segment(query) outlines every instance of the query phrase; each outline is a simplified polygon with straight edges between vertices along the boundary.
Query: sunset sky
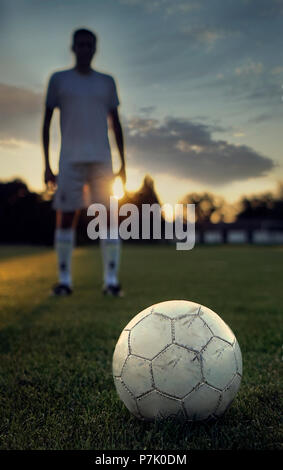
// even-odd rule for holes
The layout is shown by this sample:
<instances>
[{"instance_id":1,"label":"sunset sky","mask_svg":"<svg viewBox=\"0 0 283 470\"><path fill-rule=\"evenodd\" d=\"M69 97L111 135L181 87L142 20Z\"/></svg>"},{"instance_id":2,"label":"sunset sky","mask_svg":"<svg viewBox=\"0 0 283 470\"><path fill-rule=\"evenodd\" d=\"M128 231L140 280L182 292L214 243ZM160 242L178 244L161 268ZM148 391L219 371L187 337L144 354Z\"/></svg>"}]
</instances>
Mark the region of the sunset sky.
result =
<instances>
[{"instance_id":1,"label":"sunset sky","mask_svg":"<svg viewBox=\"0 0 283 470\"><path fill-rule=\"evenodd\" d=\"M43 190L43 157L41 145L41 128L44 99L47 82L51 73L74 65L70 45L73 30L82 27L93 30L98 36L97 52L92 63L94 69L112 75L116 82L120 101L119 112L124 133L128 174L128 189L137 189L146 173L153 175L162 202L176 202L187 193L193 191L210 191L223 196L231 202L246 194L275 189L278 181L283 180L283 152L282 148L283 120L283 0L0 0L0 141L1 181L21 176L33 190ZM60 142L59 133L59 113L56 109L52 126L51 153L54 170L57 169ZM117 150L111 136L113 162L116 168Z\"/></svg>"}]
</instances>

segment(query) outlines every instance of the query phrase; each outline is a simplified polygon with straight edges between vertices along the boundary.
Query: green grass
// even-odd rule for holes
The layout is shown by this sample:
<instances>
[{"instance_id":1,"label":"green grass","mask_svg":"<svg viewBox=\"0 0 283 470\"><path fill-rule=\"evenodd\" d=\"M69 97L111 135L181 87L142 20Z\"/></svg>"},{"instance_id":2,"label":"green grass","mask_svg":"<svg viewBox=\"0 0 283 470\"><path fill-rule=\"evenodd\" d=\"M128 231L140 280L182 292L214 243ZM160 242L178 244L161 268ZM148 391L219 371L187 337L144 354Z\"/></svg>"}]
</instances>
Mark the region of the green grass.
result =
<instances>
[{"instance_id":1,"label":"green grass","mask_svg":"<svg viewBox=\"0 0 283 470\"><path fill-rule=\"evenodd\" d=\"M280 449L280 390L281 334L283 299L283 247L198 247L188 252L177 252L173 246L124 246L120 277L128 295L121 299L104 298L101 294L101 270L100 253L97 247L75 249L74 272L75 292L71 298L48 298L49 288L56 278L56 261L54 252L50 249L23 247L0 247L0 258L0 444L0 449L180 449ZM193 424L168 422L160 423L143 423L133 417L119 400L114 387L111 368L113 350L121 331L130 319L146 306L168 299L187 299L207 305L220 314L233 330L241 347L243 358L243 380L237 396L228 412L217 422Z\"/></svg>"}]
</instances>

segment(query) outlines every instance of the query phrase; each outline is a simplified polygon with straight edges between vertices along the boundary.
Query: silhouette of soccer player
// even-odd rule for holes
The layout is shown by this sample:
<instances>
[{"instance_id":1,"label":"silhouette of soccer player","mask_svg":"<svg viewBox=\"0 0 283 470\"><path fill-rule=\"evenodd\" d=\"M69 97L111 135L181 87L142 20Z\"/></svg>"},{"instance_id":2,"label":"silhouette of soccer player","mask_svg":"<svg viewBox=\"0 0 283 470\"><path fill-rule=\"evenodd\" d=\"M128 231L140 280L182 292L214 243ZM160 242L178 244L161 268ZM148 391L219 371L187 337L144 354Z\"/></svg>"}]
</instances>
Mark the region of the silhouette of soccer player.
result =
<instances>
[{"instance_id":1,"label":"silhouette of soccer player","mask_svg":"<svg viewBox=\"0 0 283 470\"><path fill-rule=\"evenodd\" d=\"M109 208L111 189L114 177L112 167L111 152L108 136L108 126L113 129L121 161L121 167L118 173L125 185L126 179L123 136L117 107L120 103L117 92L115 81L112 76L95 70L90 65L96 51L97 37L95 33L86 29L78 29L72 35L72 50L75 56L75 67L54 72L50 77L45 98L45 111L42 134L45 163L45 183L57 188L53 203L56 215L55 245L58 262L58 282L51 291L55 295L70 295L73 290L71 264L75 230L80 209L88 205L84 188L88 188L91 203L100 203ZM103 293L116 296L123 295L118 279L121 239L111 239L109 235L106 240L100 240L103 262ZM53 111L57 106L60 112L61 143L58 178L54 175L49 162L49 132Z\"/></svg>"}]
</instances>

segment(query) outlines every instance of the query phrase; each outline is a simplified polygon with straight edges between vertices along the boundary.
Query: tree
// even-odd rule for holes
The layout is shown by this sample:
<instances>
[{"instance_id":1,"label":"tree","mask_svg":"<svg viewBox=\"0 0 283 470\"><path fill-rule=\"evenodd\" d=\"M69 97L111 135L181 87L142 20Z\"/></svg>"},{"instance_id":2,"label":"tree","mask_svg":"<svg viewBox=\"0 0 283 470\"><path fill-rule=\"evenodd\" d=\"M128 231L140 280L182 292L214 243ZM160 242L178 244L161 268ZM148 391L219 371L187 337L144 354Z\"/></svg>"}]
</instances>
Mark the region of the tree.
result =
<instances>
[{"instance_id":1,"label":"tree","mask_svg":"<svg viewBox=\"0 0 283 470\"><path fill-rule=\"evenodd\" d=\"M225 210L228 206L224 199L224 198L217 196L207 192L201 193L197 193L193 192L186 195L181 201L182 204L195 204L195 211L196 223L200 226L210 223L217 223L225 221Z\"/></svg>"}]
</instances>

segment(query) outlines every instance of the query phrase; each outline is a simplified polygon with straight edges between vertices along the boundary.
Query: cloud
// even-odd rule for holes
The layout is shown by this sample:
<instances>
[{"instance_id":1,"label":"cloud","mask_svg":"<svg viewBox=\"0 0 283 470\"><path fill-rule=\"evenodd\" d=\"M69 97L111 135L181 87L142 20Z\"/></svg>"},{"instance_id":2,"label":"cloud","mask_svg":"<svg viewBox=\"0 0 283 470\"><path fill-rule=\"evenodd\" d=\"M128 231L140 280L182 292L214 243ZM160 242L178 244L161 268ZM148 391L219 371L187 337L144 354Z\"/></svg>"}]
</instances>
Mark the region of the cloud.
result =
<instances>
[{"instance_id":1,"label":"cloud","mask_svg":"<svg viewBox=\"0 0 283 470\"><path fill-rule=\"evenodd\" d=\"M245 136L246 134L244 132L240 131L236 132L234 132L233 135L233 137L240 138Z\"/></svg>"},{"instance_id":2,"label":"cloud","mask_svg":"<svg viewBox=\"0 0 283 470\"><path fill-rule=\"evenodd\" d=\"M271 103L273 108L281 106L280 97L281 93L279 76L271 73L261 62L257 62L249 58L248 60L239 62L235 68L231 71L214 76L213 78L209 77L195 86L195 90L215 90L227 101L235 102L243 101L252 102L253 106L256 104L270 107Z\"/></svg>"},{"instance_id":3,"label":"cloud","mask_svg":"<svg viewBox=\"0 0 283 470\"><path fill-rule=\"evenodd\" d=\"M279 66L272 68L270 72L273 75L283 74L283 66Z\"/></svg>"},{"instance_id":4,"label":"cloud","mask_svg":"<svg viewBox=\"0 0 283 470\"><path fill-rule=\"evenodd\" d=\"M261 113L257 115L249 119L248 118L247 124L259 124L264 122L269 121L273 119L277 119L279 117L277 114L273 113Z\"/></svg>"},{"instance_id":5,"label":"cloud","mask_svg":"<svg viewBox=\"0 0 283 470\"><path fill-rule=\"evenodd\" d=\"M263 64L259 62L257 63L251 60L250 60L242 66L236 67L235 71L236 75L258 75L262 73L263 69Z\"/></svg>"},{"instance_id":6,"label":"cloud","mask_svg":"<svg viewBox=\"0 0 283 470\"><path fill-rule=\"evenodd\" d=\"M185 118L166 117L162 123L156 119L147 119L135 117L125 121L126 141L130 164L143 170L156 174L167 174L176 177L185 178L209 185L224 185L237 181L241 181L264 176L275 167L273 160L262 155L247 145L235 145L223 140L214 140L211 133L216 129L206 124L193 122Z\"/></svg>"},{"instance_id":7,"label":"cloud","mask_svg":"<svg viewBox=\"0 0 283 470\"><path fill-rule=\"evenodd\" d=\"M141 107L142 115L129 118L123 116L123 127L126 138L126 148L130 166L157 174L168 174L172 176L212 185L224 185L236 181L241 181L264 176L275 167L274 161L245 145L236 145L224 140L217 140L213 138L213 133L227 131L217 124L211 125L204 119L198 122L187 119L167 116L163 122L153 116L155 106ZM24 142L39 142L40 136L39 132L40 116L42 112L43 99L42 94L27 89L1 84L0 89L0 146L5 147L13 147Z\"/></svg>"},{"instance_id":8,"label":"cloud","mask_svg":"<svg viewBox=\"0 0 283 470\"><path fill-rule=\"evenodd\" d=\"M156 11L161 11L165 15L171 15L180 13L185 14L199 8L201 6L196 1L182 0L174 0L174 2L171 0L119 0L119 3L131 7L135 7L139 6L144 8L148 13L153 13Z\"/></svg>"},{"instance_id":9,"label":"cloud","mask_svg":"<svg viewBox=\"0 0 283 470\"><path fill-rule=\"evenodd\" d=\"M0 104L1 114L6 118L10 116L13 117L31 115L33 115L39 112L42 101L42 93L36 93L31 90L27 89L0 83Z\"/></svg>"},{"instance_id":10,"label":"cloud","mask_svg":"<svg viewBox=\"0 0 283 470\"><path fill-rule=\"evenodd\" d=\"M271 69L279 49L282 25L282 0L242 0L238 2L218 0L201 0L197 1L174 0L120 0L120 4L127 4L132 15L135 9L148 10L150 4L151 14L144 15L144 11L139 12L142 21L146 21L148 26L145 34L137 34L127 48L128 59L131 64L133 78L137 86L155 83L164 84L169 87L174 82L184 89L192 82L198 79L200 83L204 79L213 80L213 76L218 76L219 87L223 76L228 73L235 73L235 78L250 79L265 75L266 70ZM245 82L239 91L241 95L244 91ZM251 99L259 95L251 93ZM279 74L279 68L273 74ZM235 90L231 87L229 94ZM271 95L268 90L268 100Z\"/></svg>"},{"instance_id":11,"label":"cloud","mask_svg":"<svg viewBox=\"0 0 283 470\"><path fill-rule=\"evenodd\" d=\"M152 113L152 112L156 110L156 106L148 106L146 107L142 107L138 110L143 114L148 115Z\"/></svg>"},{"instance_id":12,"label":"cloud","mask_svg":"<svg viewBox=\"0 0 283 470\"><path fill-rule=\"evenodd\" d=\"M185 14L192 11L200 8L200 3L196 2L183 1L182 0L178 2L175 1L174 3L169 1L167 6L165 10L166 10L167 15L177 14L182 13L180 14Z\"/></svg>"},{"instance_id":13,"label":"cloud","mask_svg":"<svg viewBox=\"0 0 283 470\"><path fill-rule=\"evenodd\" d=\"M217 27L207 25L193 26L189 25L191 26L181 27L180 32L184 37L184 39L188 39L191 44L198 43L201 45L206 45L210 50L218 40L224 38L230 34L229 32Z\"/></svg>"},{"instance_id":14,"label":"cloud","mask_svg":"<svg viewBox=\"0 0 283 470\"><path fill-rule=\"evenodd\" d=\"M15 147L16 141L24 141L37 142L39 139L38 128L38 124L43 105L43 97L41 93L36 93L29 89L13 86L1 83L0 86L0 131L1 147Z\"/></svg>"},{"instance_id":15,"label":"cloud","mask_svg":"<svg viewBox=\"0 0 283 470\"><path fill-rule=\"evenodd\" d=\"M253 0L245 0L241 2L227 2L227 6L222 0L214 0L212 3L211 0L200 0L196 1L192 0L165 0L119 0L119 3L131 7L143 7L149 14L157 11L171 15L171 14L180 13L184 15L188 13L190 14L192 10L196 10L200 9L206 13L204 14L215 12L215 15L223 15L223 17L228 17L232 21L242 21L248 18L249 19L273 17L283 14L283 9L282 0L257 0L256 2Z\"/></svg>"},{"instance_id":16,"label":"cloud","mask_svg":"<svg viewBox=\"0 0 283 470\"><path fill-rule=\"evenodd\" d=\"M0 139L0 147L5 148L13 149L22 147L20 141L13 139L9 139L5 140Z\"/></svg>"}]
</instances>

